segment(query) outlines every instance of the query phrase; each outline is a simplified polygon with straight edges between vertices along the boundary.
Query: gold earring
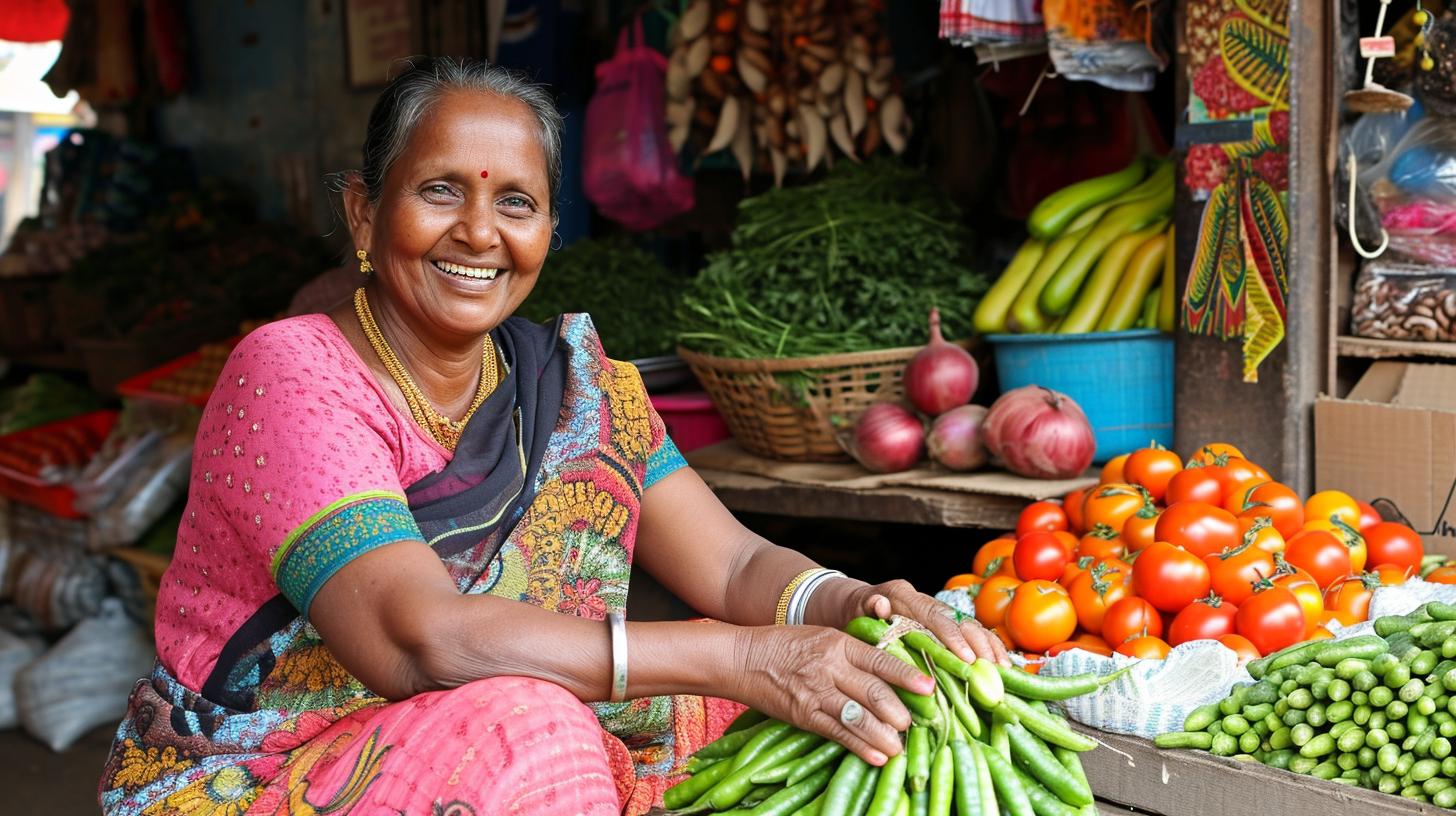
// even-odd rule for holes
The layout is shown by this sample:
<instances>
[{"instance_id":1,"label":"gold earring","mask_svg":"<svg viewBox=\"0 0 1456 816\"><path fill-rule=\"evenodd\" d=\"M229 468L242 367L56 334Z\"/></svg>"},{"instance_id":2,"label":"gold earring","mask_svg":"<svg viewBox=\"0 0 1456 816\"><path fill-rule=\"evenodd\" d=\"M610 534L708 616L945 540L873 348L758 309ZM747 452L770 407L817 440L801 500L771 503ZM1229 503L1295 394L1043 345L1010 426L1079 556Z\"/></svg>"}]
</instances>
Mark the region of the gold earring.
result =
<instances>
[{"instance_id":1,"label":"gold earring","mask_svg":"<svg viewBox=\"0 0 1456 816\"><path fill-rule=\"evenodd\" d=\"M359 261L359 272L363 275L368 275L372 273L373 269L372 265L368 259L367 252L362 249L356 250L356 256Z\"/></svg>"}]
</instances>

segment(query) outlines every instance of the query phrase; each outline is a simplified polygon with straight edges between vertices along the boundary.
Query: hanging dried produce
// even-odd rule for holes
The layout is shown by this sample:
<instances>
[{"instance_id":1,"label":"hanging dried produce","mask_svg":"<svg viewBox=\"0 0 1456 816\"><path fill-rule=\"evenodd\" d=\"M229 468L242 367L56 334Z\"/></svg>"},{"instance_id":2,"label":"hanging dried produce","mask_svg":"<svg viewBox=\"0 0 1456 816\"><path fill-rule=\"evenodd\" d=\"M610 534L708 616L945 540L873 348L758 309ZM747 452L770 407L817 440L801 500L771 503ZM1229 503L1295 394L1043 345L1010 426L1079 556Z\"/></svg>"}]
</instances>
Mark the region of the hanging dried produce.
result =
<instances>
[{"instance_id":1,"label":"hanging dried produce","mask_svg":"<svg viewBox=\"0 0 1456 816\"><path fill-rule=\"evenodd\" d=\"M671 144L679 151L702 155L728 149L746 178L756 170L772 172L777 185L793 165L808 172L841 156L857 162L884 145L897 154L905 150L911 130L887 36L879 17L880 0L694 0L686 7L673 33L666 83L666 116Z\"/></svg>"}]
</instances>

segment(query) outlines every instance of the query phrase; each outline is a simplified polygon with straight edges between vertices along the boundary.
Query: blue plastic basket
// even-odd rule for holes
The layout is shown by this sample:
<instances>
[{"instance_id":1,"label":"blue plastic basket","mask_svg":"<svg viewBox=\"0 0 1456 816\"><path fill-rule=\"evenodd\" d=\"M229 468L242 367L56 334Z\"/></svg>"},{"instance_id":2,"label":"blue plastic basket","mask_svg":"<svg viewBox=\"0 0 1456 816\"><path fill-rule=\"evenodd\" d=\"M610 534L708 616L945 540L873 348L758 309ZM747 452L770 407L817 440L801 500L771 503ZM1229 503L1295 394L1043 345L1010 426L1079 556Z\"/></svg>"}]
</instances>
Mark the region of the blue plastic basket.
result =
<instances>
[{"instance_id":1,"label":"blue plastic basket","mask_svg":"<svg viewBox=\"0 0 1456 816\"><path fill-rule=\"evenodd\" d=\"M1173 441L1173 396L1174 356L1172 336L1155 329L1064 335L991 335L986 338L993 346L999 384L1002 392L1029 385L1043 386L1067 394L1082 408L1094 430L1097 444L1095 462L1102 463L1117 455L1147 446L1151 440L1171 448Z\"/></svg>"}]
</instances>

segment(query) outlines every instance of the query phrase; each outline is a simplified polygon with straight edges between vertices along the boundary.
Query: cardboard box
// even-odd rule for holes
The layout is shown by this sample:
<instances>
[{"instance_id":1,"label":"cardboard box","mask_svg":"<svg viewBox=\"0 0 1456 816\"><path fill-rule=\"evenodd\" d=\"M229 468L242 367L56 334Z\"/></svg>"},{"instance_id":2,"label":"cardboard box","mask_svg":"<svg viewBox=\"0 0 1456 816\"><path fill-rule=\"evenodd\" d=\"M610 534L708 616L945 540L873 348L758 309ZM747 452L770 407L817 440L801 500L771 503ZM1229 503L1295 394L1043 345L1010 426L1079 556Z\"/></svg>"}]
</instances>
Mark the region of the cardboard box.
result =
<instances>
[{"instance_id":1,"label":"cardboard box","mask_svg":"<svg viewBox=\"0 0 1456 816\"><path fill-rule=\"evenodd\" d=\"M1322 397L1315 404L1315 481L1317 490L1336 489L1373 503L1387 518L1394 510L1423 536L1427 551L1456 556L1456 365L1426 364L1382 361L1373 363L1345 400Z\"/></svg>"}]
</instances>

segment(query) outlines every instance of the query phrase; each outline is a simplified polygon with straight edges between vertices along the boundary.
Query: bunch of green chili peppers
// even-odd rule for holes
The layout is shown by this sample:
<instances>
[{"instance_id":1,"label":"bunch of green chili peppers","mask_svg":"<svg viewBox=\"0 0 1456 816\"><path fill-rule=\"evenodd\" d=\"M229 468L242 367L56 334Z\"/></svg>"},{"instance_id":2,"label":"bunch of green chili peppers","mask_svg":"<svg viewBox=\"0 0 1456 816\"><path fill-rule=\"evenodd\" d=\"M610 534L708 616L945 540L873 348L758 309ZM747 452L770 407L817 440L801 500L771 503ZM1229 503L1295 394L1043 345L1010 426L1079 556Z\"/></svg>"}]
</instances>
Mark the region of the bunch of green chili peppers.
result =
<instances>
[{"instance_id":1,"label":"bunch of green chili peppers","mask_svg":"<svg viewBox=\"0 0 1456 816\"><path fill-rule=\"evenodd\" d=\"M982 660L967 664L925 631L915 630L894 637L887 622L863 616L850 622L846 631L933 676L937 687L931 696L895 689L911 713L913 725L903 736L904 750L876 768L835 742L749 710L736 720L723 737L699 750L687 763L688 778L666 791L664 806L678 813L837 816L993 816L1005 812L1013 816L1093 816L1097 811L1078 754L1098 744L1046 709L1045 701L1062 700L1092 692L1121 676L1042 677Z\"/></svg>"}]
</instances>

